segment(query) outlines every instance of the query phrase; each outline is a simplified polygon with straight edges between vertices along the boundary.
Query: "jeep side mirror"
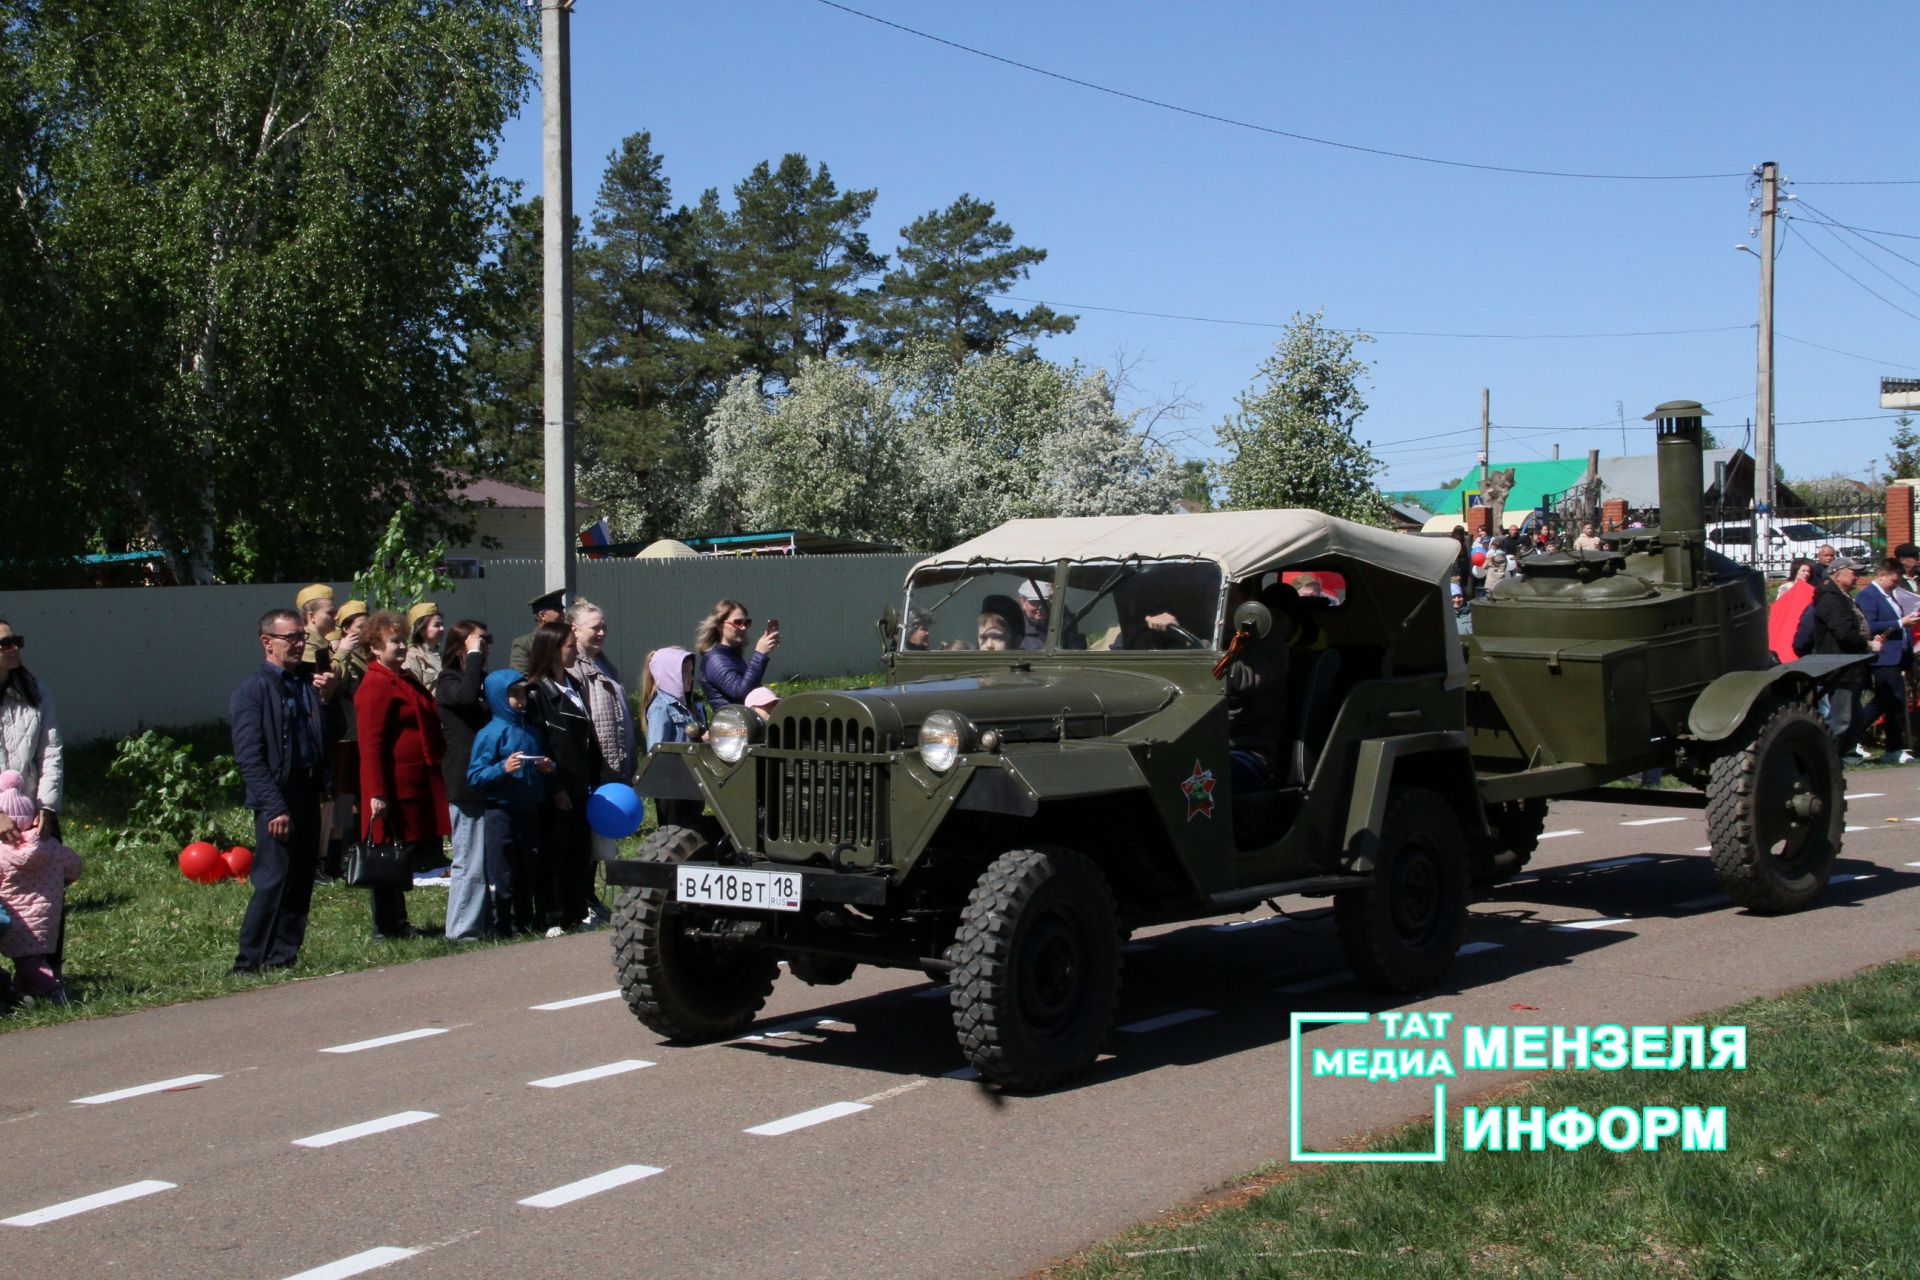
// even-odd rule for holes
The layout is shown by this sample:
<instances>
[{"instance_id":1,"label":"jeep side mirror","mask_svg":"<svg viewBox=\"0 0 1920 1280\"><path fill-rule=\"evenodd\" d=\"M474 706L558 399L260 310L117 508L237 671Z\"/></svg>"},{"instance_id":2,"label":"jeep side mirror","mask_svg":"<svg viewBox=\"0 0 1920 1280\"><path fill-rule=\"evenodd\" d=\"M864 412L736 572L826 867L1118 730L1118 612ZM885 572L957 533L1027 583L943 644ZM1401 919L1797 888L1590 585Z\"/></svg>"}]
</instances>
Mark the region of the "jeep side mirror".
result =
<instances>
[{"instance_id":1,"label":"jeep side mirror","mask_svg":"<svg viewBox=\"0 0 1920 1280\"><path fill-rule=\"evenodd\" d=\"M876 630L880 640L883 660L891 665L892 655L897 646L899 627L899 616L891 605L887 605L876 623Z\"/></svg>"}]
</instances>

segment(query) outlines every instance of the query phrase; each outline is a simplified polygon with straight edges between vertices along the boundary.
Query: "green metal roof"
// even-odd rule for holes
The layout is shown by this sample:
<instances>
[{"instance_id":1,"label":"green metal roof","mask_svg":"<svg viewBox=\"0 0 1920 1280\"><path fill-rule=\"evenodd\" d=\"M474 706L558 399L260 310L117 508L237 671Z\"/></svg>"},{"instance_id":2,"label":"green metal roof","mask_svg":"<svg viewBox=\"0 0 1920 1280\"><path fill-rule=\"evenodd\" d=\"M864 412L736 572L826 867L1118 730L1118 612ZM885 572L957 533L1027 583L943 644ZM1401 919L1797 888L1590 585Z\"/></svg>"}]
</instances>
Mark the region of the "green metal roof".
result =
<instances>
[{"instance_id":1,"label":"green metal roof","mask_svg":"<svg viewBox=\"0 0 1920 1280\"><path fill-rule=\"evenodd\" d=\"M1543 495L1558 494L1576 484L1586 472L1586 460L1572 459L1509 462L1495 461L1491 466L1497 471L1512 468L1515 473L1515 484L1505 503L1509 509L1528 510L1538 505ZM1480 488L1481 468L1477 465L1452 489L1405 489L1388 491L1387 498L1414 502L1437 514L1456 514L1461 511L1464 495Z\"/></svg>"}]
</instances>

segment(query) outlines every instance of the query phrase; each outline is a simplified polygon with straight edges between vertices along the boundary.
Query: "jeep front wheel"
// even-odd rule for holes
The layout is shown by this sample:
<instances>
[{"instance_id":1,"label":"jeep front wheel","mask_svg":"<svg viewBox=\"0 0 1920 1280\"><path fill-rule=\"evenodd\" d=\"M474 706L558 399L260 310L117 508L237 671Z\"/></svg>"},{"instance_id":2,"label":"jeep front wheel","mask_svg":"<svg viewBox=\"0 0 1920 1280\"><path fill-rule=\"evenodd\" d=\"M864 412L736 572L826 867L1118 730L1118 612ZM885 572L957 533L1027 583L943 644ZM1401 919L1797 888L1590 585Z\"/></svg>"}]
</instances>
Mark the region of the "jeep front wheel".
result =
<instances>
[{"instance_id":1,"label":"jeep front wheel","mask_svg":"<svg viewBox=\"0 0 1920 1280\"><path fill-rule=\"evenodd\" d=\"M1335 913L1339 934L1349 965L1364 982L1393 992L1414 993L1433 986L1448 970L1464 932L1468 878L1466 840L1453 808L1442 797L1425 788L1396 788L1388 801L1371 885L1335 895Z\"/></svg>"},{"instance_id":2,"label":"jeep front wheel","mask_svg":"<svg viewBox=\"0 0 1920 1280\"><path fill-rule=\"evenodd\" d=\"M636 1017L649 1028L673 1040L698 1041L726 1038L742 1031L765 1003L777 973L777 960L764 949L691 934L723 931L731 917L674 902L668 889L640 888L622 892L613 921L613 959L624 997ZM712 855L708 835L687 827L667 826L658 829L640 848L641 859L677 863Z\"/></svg>"},{"instance_id":3,"label":"jeep front wheel","mask_svg":"<svg viewBox=\"0 0 1920 1280\"><path fill-rule=\"evenodd\" d=\"M1109 884L1090 860L1073 850L1053 848L1009 851L991 863L972 889L952 950L951 1003L960 1046L984 1080L1009 1088L1035 1091L1056 1084L1090 1067L1104 1041L1117 1001L1120 969L1117 913Z\"/></svg>"}]
</instances>

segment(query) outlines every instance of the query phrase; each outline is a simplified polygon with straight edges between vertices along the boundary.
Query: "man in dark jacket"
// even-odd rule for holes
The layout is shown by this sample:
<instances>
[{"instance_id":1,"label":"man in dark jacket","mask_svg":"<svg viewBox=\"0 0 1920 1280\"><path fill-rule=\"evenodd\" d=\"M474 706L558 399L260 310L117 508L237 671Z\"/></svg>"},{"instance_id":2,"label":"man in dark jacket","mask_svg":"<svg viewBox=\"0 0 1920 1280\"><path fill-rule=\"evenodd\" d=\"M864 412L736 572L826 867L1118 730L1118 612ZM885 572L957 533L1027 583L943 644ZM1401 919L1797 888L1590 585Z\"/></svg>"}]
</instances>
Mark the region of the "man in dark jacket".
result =
<instances>
[{"instance_id":1,"label":"man in dark jacket","mask_svg":"<svg viewBox=\"0 0 1920 1280\"><path fill-rule=\"evenodd\" d=\"M279 608L266 613L258 623L263 663L238 686L230 701L229 716L234 754L246 786L245 804L255 813L255 853L250 877L253 890L240 931L233 973L250 973L293 965L304 939L315 876L321 796L328 791L320 698L312 680L299 675L306 635L299 613Z\"/></svg>"},{"instance_id":2,"label":"man in dark jacket","mask_svg":"<svg viewBox=\"0 0 1920 1280\"><path fill-rule=\"evenodd\" d=\"M532 643L539 627L545 623L562 621L571 603L570 595L564 589L542 593L528 602L534 616L535 630L512 640L509 663L512 669L524 675L529 672Z\"/></svg>"},{"instance_id":3,"label":"man in dark jacket","mask_svg":"<svg viewBox=\"0 0 1920 1280\"><path fill-rule=\"evenodd\" d=\"M1269 789L1273 784L1285 734L1286 698L1292 618L1287 613L1273 611L1260 602L1240 604L1234 615L1235 634L1229 644L1228 657L1223 660L1229 734L1231 778L1236 794Z\"/></svg>"},{"instance_id":4,"label":"man in dark jacket","mask_svg":"<svg viewBox=\"0 0 1920 1280\"><path fill-rule=\"evenodd\" d=\"M1851 595L1858 575L1852 560L1837 556L1827 567L1824 579L1820 581L1797 629L1794 644L1795 654L1865 654L1873 651L1865 618ZM1861 729L1860 696L1867 678L1864 666L1851 667L1832 685L1825 712L1829 729L1842 756L1852 753L1858 761L1869 757L1865 750L1857 750Z\"/></svg>"},{"instance_id":5,"label":"man in dark jacket","mask_svg":"<svg viewBox=\"0 0 1920 1280\"><path fill-rule=\"evenodd\" d=\"M1902 610L1893 595L1901 580L1902 565L1898 558L1889 558L1882 563L1872 583L1860 591L1856 599L1866 623L1876 655L1870 671L1876 705L1884 719L1886 752L1883 763L1908 764L1915 759L1908 749L1906 669L1912 652L1909 629L1920 615Z\"/></svg>"}]
</instances>

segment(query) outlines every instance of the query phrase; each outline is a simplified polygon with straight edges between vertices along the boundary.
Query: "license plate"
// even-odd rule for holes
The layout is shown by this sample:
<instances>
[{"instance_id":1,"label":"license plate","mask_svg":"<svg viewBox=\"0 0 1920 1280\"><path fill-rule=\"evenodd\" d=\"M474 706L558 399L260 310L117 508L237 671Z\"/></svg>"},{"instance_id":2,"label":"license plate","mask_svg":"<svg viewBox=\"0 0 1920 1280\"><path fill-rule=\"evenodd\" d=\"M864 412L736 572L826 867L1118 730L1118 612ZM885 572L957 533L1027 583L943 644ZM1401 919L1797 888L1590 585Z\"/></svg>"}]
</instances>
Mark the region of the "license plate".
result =
<instances>
[{"instance_id":1,"label":"license plate","mask_svg":"<svg viewBox=\"0 0 1920 1280\"><path fill-rule=\"evenodd\" d=\"M802 875L792 872L761 871L711 867L681 867L676 874L676 899L681 902L717 906L797 912L801 907Z\"/></svg>"}]
</instances>

